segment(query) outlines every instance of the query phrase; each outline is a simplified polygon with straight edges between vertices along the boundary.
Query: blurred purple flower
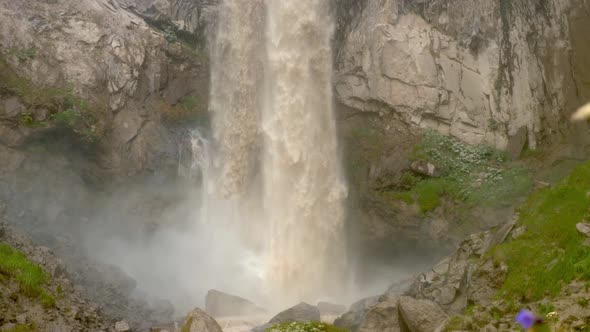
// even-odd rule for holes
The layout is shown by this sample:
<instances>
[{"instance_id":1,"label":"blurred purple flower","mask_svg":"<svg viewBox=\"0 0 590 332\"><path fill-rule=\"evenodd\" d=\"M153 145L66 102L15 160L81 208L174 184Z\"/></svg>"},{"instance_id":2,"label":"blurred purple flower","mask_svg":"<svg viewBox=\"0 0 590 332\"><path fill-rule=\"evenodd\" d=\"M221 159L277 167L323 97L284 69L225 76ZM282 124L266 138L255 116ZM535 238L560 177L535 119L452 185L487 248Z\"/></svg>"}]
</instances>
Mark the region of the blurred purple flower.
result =
<instances>
[{"instance_id":1,"label":"blurred purple flower","mask_svg":"<svg viewBox=\"0 0 590 332\"><path fill-rule=\"evenodd\" d=\"M525 330L529 329L535 322L535 318L534 314L530 311L526 309L522 309L516 316L515 321Z\"/></svg>"}]
</instances>

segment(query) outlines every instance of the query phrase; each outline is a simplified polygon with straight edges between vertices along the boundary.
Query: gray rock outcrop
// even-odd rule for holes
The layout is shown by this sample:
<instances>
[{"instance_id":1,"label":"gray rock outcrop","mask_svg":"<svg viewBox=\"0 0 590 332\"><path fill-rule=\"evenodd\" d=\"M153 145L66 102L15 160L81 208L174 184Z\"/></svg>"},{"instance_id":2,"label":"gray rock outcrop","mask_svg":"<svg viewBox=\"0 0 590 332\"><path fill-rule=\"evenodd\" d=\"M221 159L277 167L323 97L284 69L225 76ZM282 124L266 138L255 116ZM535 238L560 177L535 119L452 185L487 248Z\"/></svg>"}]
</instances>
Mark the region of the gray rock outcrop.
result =
<instances>
[{"instance_id":1,"label":"gray rock outcrop","mask_svg":"<svg viewBox=\"0 0 590 332\"><path fill-rule=\"evenodd\" d=\"M434 129L457 137L469 143L485 143L508 151L517 156L526 145L533 150L543 140L549 143L556 133L581 134L588 135L584 126L571 126L568 120L577 107L590 99L590 88L579 84L588 80L589 54L587 31L590 27L586 2L563 0L543 3L533 0L515 2L482 0L466 4L461 1L417 1L387 0L383 1L368 1L352 25L343 43L337 63L336 88L338 101L360 111L376 113L382 118L384 127L396 126L389 119L388 114L397 114L406 125ZM534 41L528 37L535 33Z\"/></svg>"},{"instance_id":2,"label":"gray rock outcrop","mask_svg":"<svg viewBox=\"0 0 590 332\"><path fill-rule=\"evenodd\" d=\"M426 300L417 300L403 295L399 300L399 311L405 324L411 332L428 332L437 330L448 317L448 316L440 307L440 306L432 301Z\"/></svg>"}]
</instances>

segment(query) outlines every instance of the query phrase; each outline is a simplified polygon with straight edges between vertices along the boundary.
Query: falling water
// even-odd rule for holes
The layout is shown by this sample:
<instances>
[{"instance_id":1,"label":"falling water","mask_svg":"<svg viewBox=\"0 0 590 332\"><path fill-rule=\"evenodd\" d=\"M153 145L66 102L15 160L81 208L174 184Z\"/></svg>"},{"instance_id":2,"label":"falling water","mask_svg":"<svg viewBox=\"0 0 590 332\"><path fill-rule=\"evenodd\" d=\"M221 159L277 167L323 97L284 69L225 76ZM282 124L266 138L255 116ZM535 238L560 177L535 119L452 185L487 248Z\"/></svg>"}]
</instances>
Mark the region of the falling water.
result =
<instances>
[{"instance_id":1,"label":"falling water","mask_svg":"<svg viewBox=\"0 0 590 332\"><path fill-rule=\"evenodd\" d=\"M263 209L253 217L252 209L243 208L243 202L233 220L254 237L264 258L264 278L274 298L284 302L314 299L329 292L329 286L337 287L343 261L341 236L346 188L342 178L338 159L336 131L332 105L332 57L331 42L333 27L328 0L224 0L221 4L216 34L211 47L212 75L210 109L214 117L212 147L213 170L209 175L216 192L206 193L239 201L256 201ZM223 205L213 206L210 200L204 202L209 210L224 209ZM213 210L206 218L217 218ZM249 224L263 225L262 230Z\"/></svg>"},{"instance_id":2,"label":"falling water","mask_svg":"<svg viewBox=\"0 0 590 332\"><path fill-rule=\"evenodd\" d=\"M269 0L267 4L266 48L267 52L266 78L267 90L263 115L263 128L265 135L264 161L265 205L271 230L270 243L270 278L286 297L293 298L306 298L326 292L328 284L335 285L340 272L336 267L343 257L330 254L330 250L339 251L337 246L343 222L343 202L346 192L338 160L336 131L332 107L332 61L331 42L333 26L329 9L329 0Z\"/></svg>"}]
</instances>

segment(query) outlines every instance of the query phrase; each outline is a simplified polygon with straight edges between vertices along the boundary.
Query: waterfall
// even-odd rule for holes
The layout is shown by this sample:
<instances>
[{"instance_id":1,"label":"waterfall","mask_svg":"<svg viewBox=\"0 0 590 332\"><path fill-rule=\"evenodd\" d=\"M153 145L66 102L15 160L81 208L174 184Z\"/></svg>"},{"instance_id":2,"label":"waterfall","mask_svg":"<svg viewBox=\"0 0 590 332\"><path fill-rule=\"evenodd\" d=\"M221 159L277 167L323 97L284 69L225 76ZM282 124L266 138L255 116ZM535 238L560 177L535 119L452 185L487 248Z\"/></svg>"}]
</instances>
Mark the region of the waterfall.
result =
<instances>
[{"instance_id":1,"label":"waterfall","mask_svg":"<svg viewBox=\"0 0 590 332\"><path fill-rule=\"evenodd\" d=\"M344 217L343 213L346 190L341 174L338 158L336 131L332 105L332 63L331 40L334 27L329 10L329 1L321 0L269 0L267 4L267 22L266 37L267 63L265 68L267 88L263 113L263 129L265 136L264 161L264 202L271 231L270 240L270 279L289 297L308 297L325 290L328 284L335 284L340 271L336 271L333 263L344 258L330 255L329 249L343 239L340 235Z\"/></svg>"},{"instance_id":2,"label":"waterfall","mask_svg":"<svg viewBox=\"0 0 590 332\"><path fill-rule=\"evenodd\" d=\"M212 185L203 202L209 212L204 218L215 219L222 215L227 206L213 202L232 200L237 212L229 220L218 221L240 229L264 259L264 279L271 296L284 302L315 299L330 292L329 287L338 288L344 259L342 237L346 191L339 162L336 130L332 102L332 56L331 43L334 27L329 2L324 0L222 0L216 30L211 47L211 91L210 110L213 114L210 179L202 181ZM258 212L250 206L261 206Z\"/></svg>"}]
</instances>

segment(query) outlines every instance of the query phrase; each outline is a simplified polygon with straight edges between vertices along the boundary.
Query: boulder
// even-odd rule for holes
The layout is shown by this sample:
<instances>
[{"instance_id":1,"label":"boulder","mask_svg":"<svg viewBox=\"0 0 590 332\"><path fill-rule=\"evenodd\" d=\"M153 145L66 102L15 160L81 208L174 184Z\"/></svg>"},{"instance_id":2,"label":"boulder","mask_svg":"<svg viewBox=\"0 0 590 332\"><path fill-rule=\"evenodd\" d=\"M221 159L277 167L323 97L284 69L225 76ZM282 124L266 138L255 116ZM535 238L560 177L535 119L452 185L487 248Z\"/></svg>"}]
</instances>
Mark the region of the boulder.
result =
<instances>
[{"instance_id":1,"label":"boulder","mask_svg":"<svg viewBox=\"0 0 590 332\"><path fill-rule=\"evenodd\" d=\"M400 315L410 332L429 332L434 331L445 322L448 316L439 305L432 301L428 300L419 300L405 296L399 297L399 311Z\"/></svg>"},{"instance_id":2,"label":"boulder","mask_svg":"<svg viewBox=\"0 0 590 332\"><path fill-rule=\"evenodd\" d=\"M412 162L410 167L412 171L418 174L423 175L429 177L436 177L440 176L440 172L436 166L426 161L421 160L417 160L417 161Z\"/></svg>"},{"instance_id":3,"label":"boulder","mask_svg":"<svg viewBox=\"0 0 590 332\"><path fill-rule=\"evenodd\" d=\"M320 321L320 310L315 306L303 302L299 304L278 314L272 318L269 322L271 324L275 324L293 321L299 321L303 322L310 321Z\"/></svg>"},{"instance_id":4,"label":"boulder","mask_svg":"<svg viewBox=\"0 0 590 332\"><path fill-rule=\"evenodd\" d=\"M576 228L578 231L580 233L588 237L590 237L590 223L585 222L581 222L581 223L576 224Z\"/></svg>"},{"instance_id":5,"label":"boulder","mask_svg":"<svg viewBox=\"0 0 590 332\"><path fill-rule=\"evenodd\" d=\"M125 332L130 331L130 328L128 323L124 321L119 321L115 323L115 331L118 332Z\"/></svg>"},{"instance_id":6,"label":"boulder","mask_svg":"<svg viewBox=\"0 0 590 332\"><path fill-rule=\"evenodd\" d=\"M198 308L196 308L188 314L184 322L182 329L183 332L223 332L219 324L210 316L204 311Z\"/></svg>"},{"instance_id":7,"label":"boulder","mask_svg":"<svg viewBox=\"0 0 590 332\"><path fill-rule=\"evenodd\" d=\"M398 309L397 299L393 298L388 298L387 300L380 302L368 309L363 316L361 321L356 331L363 332L398 332L402 331Z\"/></svg>"},{"instance_id":8,"label":"boulder","mask_svg":"<svg viewBox=\"0 0 590 332\"><path fill-rule=\"evenodd\" d=\"M266 311L248 300L240 297L215 290L209 290L206 296L205 303L205 311L214 317L244 316L262 314L266 312Z\"/></svg>"},{"instance_id":9,"label":"boulder","mask_svg":"<svg viewBox=\"0 0 590 332\"><path fill-rule=\"evenodd\" d=\"M350 311L345 313L339 317L333 322L335 326L348 331L358 331L359 327L363 321L366 313L366 309L361 311Z\"/></svg>"},{"instance_id":10,"label":"boulder","mask_svg":"<svg viewBox=\"0 0 590 332\"><path fill-rule=\"evenodd\" d=\"M19 115L24 108L20 101L17 97L12 97L2 101L4 102L0 104L0 117L9 118L15 117Z\"/></svg>"},{"instance_id":11,"label":"boulder","mask_svg":"<svg viewBox=\"0 0 590 332\"><path fill-rule=\"evenodd\" d=\"M345 306L343 305L336 304L325 302L319 302L317 306L319 310L321 315L339 315L346 312L347 311Z\"/></svg>"}]
</instances>

